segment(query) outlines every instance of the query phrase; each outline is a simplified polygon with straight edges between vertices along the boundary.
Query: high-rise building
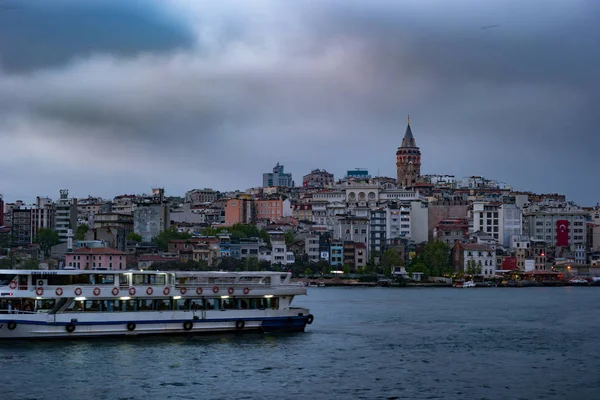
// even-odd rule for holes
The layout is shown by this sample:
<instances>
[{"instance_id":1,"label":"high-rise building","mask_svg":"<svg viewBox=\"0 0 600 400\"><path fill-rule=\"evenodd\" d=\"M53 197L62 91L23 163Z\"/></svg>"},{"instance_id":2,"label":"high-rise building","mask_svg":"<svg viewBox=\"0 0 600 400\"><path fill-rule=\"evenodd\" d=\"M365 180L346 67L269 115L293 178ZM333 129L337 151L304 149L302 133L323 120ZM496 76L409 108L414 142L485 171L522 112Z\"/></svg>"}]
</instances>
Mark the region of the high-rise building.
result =
<instances>
[{"instance_id":1,"label":"high-rise building","mask_svg":"<svg viewBox=\"0 0 600 400\"><path fill-rule=\"evenodd\" d=\"M33 236L32 235L32 210L29 208L16 208L12 210L12 232L11 230L12 238L12 246L26 246L32 243Z\"/></svg>"},{"instance_id":2,"label":"high-rise building","mask_svg":"<svg viewBox=\"0 0 600 400\"><path fill-rule=\"evenodd\" d=\"M294 183L291 173L284 173L284 166L277 163L273 169L273 173L263 173L263 187L293 187Z\"/></svg>"},{"instance_id":3,"label":"high-rise building","mask_svg":"<svg viewBox=\"0 0 600 400\"><path fill-rule=\"evenodd\" d=\"M401 145L398 149L396 153L397 182L400 187L413 187L419 178L420 176L421 158L421 154L420 150L417 146L410 125L410 117L409 115L406 131Z\"/></svg>"},{"instance_id":4,"label":"high-rise building","mask_svg":"<svg viewBox=\"0 0 600 400\"><path fill-rule=\"evenodd\" d=\"M69 198L67 189L62 189L60 192L60 198L55 204L54 230L58 233L61 242L67 242L68 234L68 229L75 229L77 226L77 218L78 214L77 205L77 199L73 198Z\"/></svg>"}]
</instances>

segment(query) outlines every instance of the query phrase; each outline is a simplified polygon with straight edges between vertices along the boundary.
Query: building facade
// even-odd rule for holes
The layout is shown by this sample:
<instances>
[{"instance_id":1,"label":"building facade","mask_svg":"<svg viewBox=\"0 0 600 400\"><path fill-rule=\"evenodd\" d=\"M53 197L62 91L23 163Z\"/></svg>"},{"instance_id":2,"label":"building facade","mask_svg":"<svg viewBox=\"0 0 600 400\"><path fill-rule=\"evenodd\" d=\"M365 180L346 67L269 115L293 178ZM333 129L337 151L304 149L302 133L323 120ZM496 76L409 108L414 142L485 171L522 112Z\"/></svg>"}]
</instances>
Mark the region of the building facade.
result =
<instances>
[{"instance_id":1,"label":"building facade","mask_svg":"<svg viewBox=\"0 0 600 400\"><path fill-rule=\"evenodd\" d=\"M332 240L330 243L329 258L329 262L332 267L339 267L343 266L344 258L344 242L337 240Z\"/></svg>"},{"instance_id":2,"label":"building facade","mask_svg":"<svg viewBox=\"0 0 600 400\"><path fill-rule=\"evenodd\" d=\"M271 222L276 222L285 217L292 216L292 210L289 199L275 198L267 198L265 199L257 199L254 201L255 207L255 220L267 220Z\"/></svg>"},{"instance_id":3,"label":"building facade","mask_svg":"<svg viewBox=\"0 0 600 400\"><path fill-rule=\"evenodd\" d=\"M218 192L212 189L207 188L203 189L194 189L186 192L185 197L185 202L187 203L198 204L211 203L217 200L218 196Z\"/></svg>"},{"instance_id":4,"label":"building facade","mask_svg":"<svg viewBox=\"0 0 600 400\"><path fill-rule=\"evenodd\" d=\"M469 238L469 232L468 230L469 226L467 218L449 218L443 220L438 223L434 230L434 239L442 241L451 247L455 245L456 242L466 242Z\"/></svg>"},{"instance_id":5,"label":"building facade","mask_svg":"<svg viewBox=\"0 0 600 400\"><path fill-rule=\"evenodd\" d=\"M230 226L237 223L248 224L254 221L254 216L255 212L253 200L250 196L246 197L240 196L240 197L227 200L225 208L225 225Z\"/></svg>"},{"instance_id":6,"label":"building facade","mask_svg":"<svg viewBox=\"0 0 600 400\"><path fill-rule=\"evenodd\" d=\"M323 188L332 186L334 183L334 175L324 170L315 169L308 174L303 177L303 187L310 188Z\"/></svg>"},{"instance_id":7,"label":"building facade","mask_svg":"<svg viewBox=\"0 0 600 400\"><path fill-rule=\"evenodd\" d=\"M496 252L495 248L485 245L473 243L457 243L453 249L453 255L455 271L458 272L466 273L470 261L481 268L481 275L485 277L490 277L495 275L496 267Z\"/></svg>"},{"instance_id":8,"label":"building facade","mask_svg":"<svg viewBox=\"0 0 600 400\"><path fill-rule=\"evenodd\" d=\"M75 229L77 225L78 210L77 209L77 199L73 198L70 199L68 195L68 190L62 189L58 200L55 204L55 225L54 229L58 234L61 242L66 242L68 238L67 235L69 229Z\"/></svg>"},{"instance_id":9,"label":"building facade","mask_svg":"<svg viewBox=\"0 0 600 400\"><path fill-rule=\"evenodd\" d=\"M32 209L23 208L25 209L15 208L12 211L12 220L11 225L12 245L15 246L26 246L32 243L33 236L32 235Z\"/></svg>"},{"instance_id":10,"label":"building facade","mask_svg":"<svg viewBox=\"0 0 600 400\"><path fill-rule=\"evenodd\" d=\"M142 236L142 242L149 243L162 232L168 229L170 225L170 216L169 207L160 201L155 203L137 203L133 216L133 222L134 232Z\"/></svg>"},{"instance_id":11,"label":"building facade","mask_svg":"<svg viewBox=\"0 0 600 400\"><path fill-rule=\"evenodd\" d=\"M586 231L586 222L587 212L579 207L569 204L561 204L552 206L534 205L526 208L523 212L523 234L527 235L531 238L545 241L547 244L574 252L577 247L581 246L585 247L587 238ZM560 250L556 256L562 257Z\"/></svg>"},{"instance_id":12,"label":"building facade","mask_svg":"<svg viewBox=\"0 0 600 400\"><path fill-rule=\"evenodd\" d=\"M79 248L65 254L65 265L71 268L85 270L93 270L97 269L104 270L122 270L127 269L127 261L126 259L127 253L117 250L104 247L98 247L94 248Z\"/></svg>"},{"instance_id":13,"label":"building facade","mask_svg":"<svg viewBox=\"0 0 600 400\"><path fill-rule=\"evenodd\" d=\"M320 239L319 235L308 235L305 239L305 253L308 257L308 262L316 263L320 261Z\"/></svg>"}]
</instances>

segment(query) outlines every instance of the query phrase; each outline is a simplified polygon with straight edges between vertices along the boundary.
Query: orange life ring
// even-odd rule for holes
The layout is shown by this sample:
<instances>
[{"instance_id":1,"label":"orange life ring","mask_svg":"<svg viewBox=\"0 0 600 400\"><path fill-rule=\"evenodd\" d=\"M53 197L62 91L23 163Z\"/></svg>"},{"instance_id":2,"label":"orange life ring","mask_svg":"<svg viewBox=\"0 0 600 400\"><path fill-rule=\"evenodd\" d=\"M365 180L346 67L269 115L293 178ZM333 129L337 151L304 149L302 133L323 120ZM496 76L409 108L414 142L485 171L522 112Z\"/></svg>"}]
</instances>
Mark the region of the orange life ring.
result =
<instances>
[{"instance_id":1,"label":"orange life ring","mask_svg":"<svg viewBox=\"0 0 600 400\"><path fill-rule=\"evenodd\" d=\"M183 296L184 295L187 293L187 289L185 287L181 287L183 288L180 288L180 292Z\"/></svg>"},{"instance_id":2,"label":"orange life ring","mask_svg":"<svg viewBox=\"0 0 600 400\"><path fill-rule=\"evenodd\" d=\"M213 293L217 293L219 292L219 288L218 286L214 286L212 289Z\"/></svg>"},{"instance_id":3,"label":"orange life ring","mask_svg":"<svg viewBox=\"0 0 600 400\"><path fill-rule=\"evenodd\" d=\"M148 295L152 295L153 293L153 289L152 287L148 287L146 290L146 294Z\"/></svg>"},{"instance_id":4,"label":"orange life ring","mask_svg":"<svg viewBox=\"0 0 600 400\"><path fill-rule=\"evenodd\" d=\"M63 289L59 287L59 288L56 289L55 292L57 296L62 296L63 292Z\"/></svg>"},{"instance_id":5,"label":"orange life ring","mask_svg":"<svg viewBox=\"0 0 600 400\"><path fill-rule=\"evenodd\" d=\"M74 289L74 293L76 296L80 296L82 293L82 289L78 287Z\"/></svg>"},{"instance_id":6,"label":"orange life ring","mask_svg":"<svg viewBox=\"0 0 600 400\"><path fill-rule=\"evenodd\" d=\"M228 287L228 294L230 294L230 295L234 293L234 288L230 287L229 289Z\"/></svg>"},{"instance_id":7,"label":"orange life ring","mask_svg":"<svg viewBox=\"0 0 600 400\"><path fill-rule=\"evenodd\" d=\"M129 290L129 294L132 296L136 294L136 289L134 287L130 287Z\"/></svg>"},{"instance_id":8,"label":"orange life ring","mask_svg":"<svg viewBox=\"0 0 600 400\"><path fill-rule=\"evenodd\" d=\"M17 282L13 280L14 281L11 281L9 285L10 289L16 289L17 285Z\"/></svg>"},{"instance_id":9,"label":"orange life ring","mask_svg":"<svg viewBox=\"0 0 600 400\"><path fill-rule=\"evenodd\" d=\"M44 289L42 287L38 287L37 289L36 287L36 292L37 296L42 296L44 292Z\"/></svg>"},{"instance_id":10,"label":"orange life ring","mask_svg":"<svg viewBox=\"0 0 600 400\"><path fill-rule=\"evenodd\" d=\"M203 289L199 287L196 289L196 293L199 295L201 295L203 293Z\"/></svg>"},{"instance_id":11,"label":"orange life ring","mask_svg":"<svg viewBox=\"0 0 600 400\"><path fill-rule=\"evenodd\" d=\"M251 290L247 287L246 286L243 290L244 295L245 294L248 294L250 291Z\"/></svg>"},{"instance_id":12,"label":"orange life ring","mask_svg":"<svg viewBox=\"0 0 600 400\"><path fill-rule=\"evenodd\" d=\"M94 287L93 294L96 296L100 295L101 291L100 288L96 287L95 289Z\"/></svg>"},{"instance_id":13,"label":"orange life ring","mask_svg":"<svg viewBox=\"0 0 600 400\"><path fill-rule=\"evenodd\" d=\"M163 290L163 294L165 295L169 295L170 291L170 288L169 287L165 287Z\"/></svg>"},{"instance_id":14,"label":"orange life ring","mask_svg":"<svg viewBox=\"0 0 600 400\"><path fill-rule=\"evenodd\" d=\"M115 296L119 294L119 289L116 287L115 286L112 290L112 294Z\"/></svg>"}]
</instances>

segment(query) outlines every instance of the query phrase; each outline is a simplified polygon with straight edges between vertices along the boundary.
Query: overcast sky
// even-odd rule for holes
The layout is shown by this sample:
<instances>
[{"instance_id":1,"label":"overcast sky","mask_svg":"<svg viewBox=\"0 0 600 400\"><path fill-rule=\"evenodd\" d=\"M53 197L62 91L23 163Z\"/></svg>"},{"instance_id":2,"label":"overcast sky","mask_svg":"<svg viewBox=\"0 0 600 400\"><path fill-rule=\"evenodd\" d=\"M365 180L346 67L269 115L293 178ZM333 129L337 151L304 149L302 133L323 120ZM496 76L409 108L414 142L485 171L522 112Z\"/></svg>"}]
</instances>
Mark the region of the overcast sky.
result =
<instances>
[{"instance_id":1,"label":"overcast sky","mask_svg":"<svg viewBox=\"0 0 600 400\"><path fill-rule=\"evenodd\" d=\"M169 195L182 195L187 189L209 187L224 191L262 185L262 175L280 161L298 184L311 169L324 168L340 177L349 169L365 167L374 175L395 176L395 151L401 142L409 112L414 135L422 154L422 174L482 175L527 191L563 193L583 206L600 202L600 50L600 0L488 0L293 1L97 0L0 0L0 191L7 201L32 200L38 195L56 198L61 187L78 197L93 195L111 197L119 194L149 192L152 186L164 186Z\"/></svg>"}]
</instances>

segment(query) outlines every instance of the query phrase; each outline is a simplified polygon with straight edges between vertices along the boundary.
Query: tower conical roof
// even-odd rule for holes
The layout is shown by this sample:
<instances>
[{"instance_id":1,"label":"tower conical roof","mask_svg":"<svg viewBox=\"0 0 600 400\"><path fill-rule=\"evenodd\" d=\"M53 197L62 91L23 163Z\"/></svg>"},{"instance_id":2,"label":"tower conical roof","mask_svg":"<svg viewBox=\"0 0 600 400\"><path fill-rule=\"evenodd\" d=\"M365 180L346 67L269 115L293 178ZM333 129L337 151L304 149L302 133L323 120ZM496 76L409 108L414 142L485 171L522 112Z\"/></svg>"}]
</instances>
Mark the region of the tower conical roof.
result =
<instances>
[{"instance_id":1,"label":"tower conical roof","mask_svg":"<svg viewBox=\"0 0 600 400\"><path fill-rule=\"evenodd\" d=\"M417 148L416 144L410 125L410 115L408 118L408 122L404 137L402 141L402 143L401 147L406 148Z\"/></svg>"}]
</instances>

